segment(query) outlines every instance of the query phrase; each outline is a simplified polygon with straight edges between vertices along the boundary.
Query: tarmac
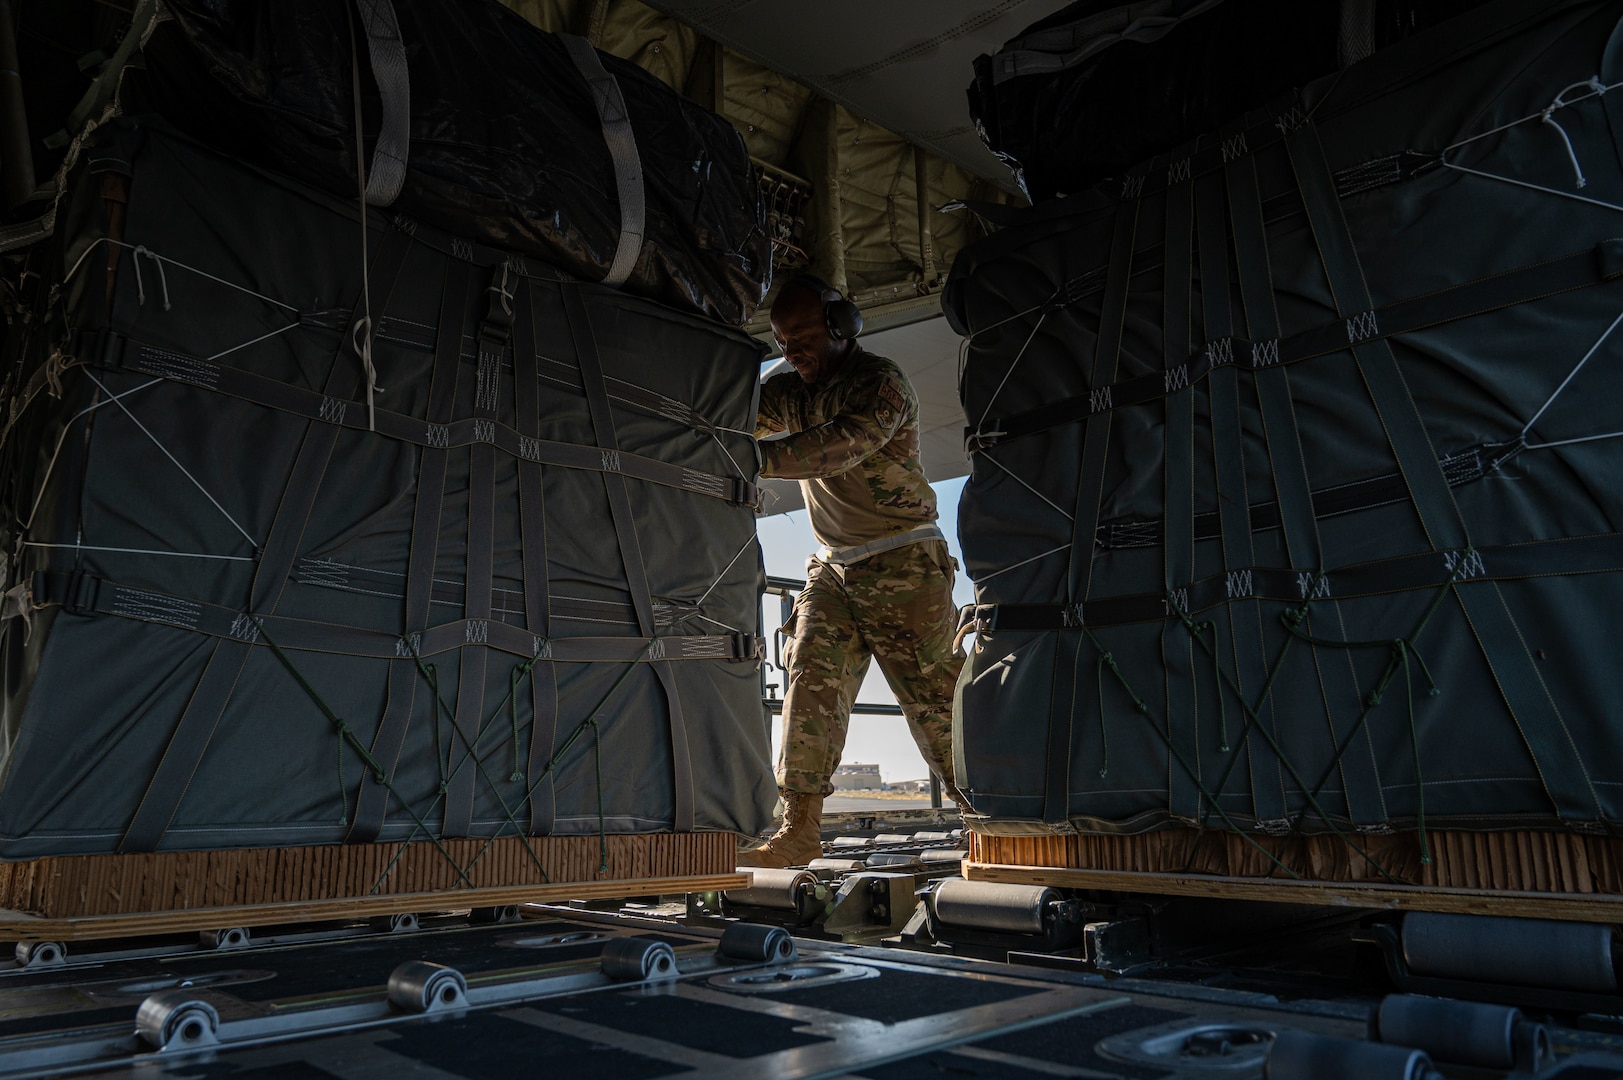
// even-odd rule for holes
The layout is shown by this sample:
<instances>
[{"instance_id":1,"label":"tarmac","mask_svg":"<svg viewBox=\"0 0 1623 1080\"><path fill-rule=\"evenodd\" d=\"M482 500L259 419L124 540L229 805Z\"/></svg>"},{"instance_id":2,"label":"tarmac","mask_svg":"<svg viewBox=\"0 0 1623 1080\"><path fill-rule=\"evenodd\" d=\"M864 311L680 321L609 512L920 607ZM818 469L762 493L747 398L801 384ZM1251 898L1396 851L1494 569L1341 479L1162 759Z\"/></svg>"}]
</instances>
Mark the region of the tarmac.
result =
<instances>
[{"instance_id":1,"label":"tarmac","mask_svg":"<svg viewBox=\"0 0 1623 1080\"><path fill-rule=\"evenodd\" d=\"M825 813L831 813L928 809L931 805L928 795L922 795L917 798L896 798L866 797L859 795L844 795L836 794L826 797L823 808Z\"/></svg>"}]
</instances>

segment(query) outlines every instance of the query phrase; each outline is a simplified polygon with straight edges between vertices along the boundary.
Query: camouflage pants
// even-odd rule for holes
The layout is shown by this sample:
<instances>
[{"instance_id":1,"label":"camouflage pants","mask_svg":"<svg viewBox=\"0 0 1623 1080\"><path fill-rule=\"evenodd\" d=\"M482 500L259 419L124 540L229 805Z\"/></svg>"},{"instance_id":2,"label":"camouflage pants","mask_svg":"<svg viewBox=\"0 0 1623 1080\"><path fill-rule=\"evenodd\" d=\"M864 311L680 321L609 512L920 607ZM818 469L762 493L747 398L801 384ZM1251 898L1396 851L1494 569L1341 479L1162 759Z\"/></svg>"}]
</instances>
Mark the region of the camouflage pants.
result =
<instances>
[{"instance_id":1,"label":"camouflage pants","mask_svg":"<svg viewBox=\"0 0 1623 1080\"><path fill-rule=\"evenodd\" d=\"M829 779L842 757L852 705L872 658L876 658L930 770L951 784L954 777L951 739L953 694L963 658L952 649L957 613L952 598L953 564L944 541L932 540L881 553L847 568L815 559L808 560L808 582L784 628L787 686L784 697L784 736L778 774L780 788L824 796L834 791Z\"/></svg>"}]
</instances>

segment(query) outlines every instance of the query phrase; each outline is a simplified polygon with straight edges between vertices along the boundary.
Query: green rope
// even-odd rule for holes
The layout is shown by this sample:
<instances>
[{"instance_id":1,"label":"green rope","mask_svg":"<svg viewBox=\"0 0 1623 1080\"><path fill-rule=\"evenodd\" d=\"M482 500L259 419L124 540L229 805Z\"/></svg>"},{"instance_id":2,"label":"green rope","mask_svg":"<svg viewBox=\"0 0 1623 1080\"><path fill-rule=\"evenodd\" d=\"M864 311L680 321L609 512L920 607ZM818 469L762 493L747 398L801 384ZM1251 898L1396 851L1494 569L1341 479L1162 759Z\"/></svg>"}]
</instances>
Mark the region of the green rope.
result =
<instances>
[{"instance_id":1,"label":"green rope","mask_svg":"<svg viewBox=\"0 0 1623 1080\"><path fill-rule=\"evenodd\" d=\"M640 654L625 668L589 715L579 724L538 774L525 793L525 798L532 798L535 791L546 777L552 773L563 757L588 726L592 727L595 741L597 736L598 715L653 647L655 639L651 639ZM599 748L598 767L598 804L600 847L600 871L607 872L606 822L603 806ZM470 863L470 867L480 859L493 843L493 838L481 848Z\"/></svg>"},{"instance_id":2,"label":"green rope","mask_svg":"<svg viewBox=\"0 0 1623 1080\"><path fill-rule=\"evenodd\" d=\"M1214 642L1216 637L1216 623L1212 620L1204 620L1198 623L1193 623L1186 612L1179 608L1170 590L1165 598L1169 610L1173 611L1190 631L1193 636L1209 631L1213 634ZM1231 747L1228 736L1225 705L1220 688L1216 696L1220 737L1219 752L1228 753ZM1214 683L1219 682L1219 671L1214 650L1209 650L1213 660Z\"/></svg>"},{"instance_id":3,"label":"green rope","mask_svg":"<svg viewBox=\"0 0 1623 1080\"><path fill-rule=\"evenodd\" d=\"M1150 707L1132 689L1111 652L1102 650L1096 668L1096 677L1098 684L1098 693L1100 730L1103 758L1099 776L1106 777L1109 765L1108 746L1105 719L1104 683L1103 675L1107 667L1128 693L1136 712L1142 716L1149 717ZM1094 638L1094 645L1099 646L1098 640Z\"/></svg>"},{"instance_id":4,"label":"green rope","mask_svg":"<svg viewBox=\"0 0 1623 1080\"><path fill-rule=\"evenodd\" d=\"M522 772L520 729L518 716L517 695L518 686L524 675L529 673L529 668L525 667L522 674L519 667L515 667L510 674L509 707L511 726L513 757L513 768L509 778L509 782L522 782L524 778Z\"/></svg>"},{"instance_id":5,"label":"green rope","mask_svg":"<svg viewBox=\"0 0 1623 1080\"><path fill-rule=\"evenodd\" d=\"M604 806L604 790L602 776L602 769L600 729L598 721L594 718L592 725L594 748L594 765L596 780L596 794L599 823L600 853L600 862L599 873L605 873L609 871Z\"/></svg>"},{"instance_id":6,"label":"green rope","mask_svg":"<svg viewBox=\"0 0 1623 1080\"><path fill-rule=\"evenodd\" d=\"M518 680L511 680L509 693L480 725L471 742L456 724L454 711L440 693L433 665L426 664L413 646L413 656L420 674L429 683L434 695L437 733L439 713L443 711L450 723L451 730L462 738L465 746L462 758L449 768L449 775L442 783L441 791L430 806L431 812L448 794L448 782L470 758L498 801L505 815L502 828L511 825L526 853L546 881L550 883L550 877L542 861L531 845L527 834L517 821L517 813L507 802L496 783L475 752L480 735L507 706L514 697ZM383 875L374 887L374 893L416 837L415 829L385 868ZM465 868L470 870L503 833L500 828L485 843ZM538 656L517 666L527 674L540 657Z\"/></svg>"},{"instance_id":7,"label":"green rope","mask_svg":"<svg viewBox=\"0 0 1623 1080\"><path fill-rule=\"evenodd\" d=\"M547 776L551 774L589 725L595 725L601 712L652 649L658 638L653 638L625 668L591 712L575 729L539 772L524 793L525 798L531 798ZM600 800L599 811L600 851L603 856L602 862L606 865L606 825ZM491 837L469 863L470 870L492 846L496 837ZM495 791L496 796L508 813L508 822L518 826L499 791ZM520 838L525 841L525 849L540 866L539 860L520 831ZM505 699L492 716L498 715L506 705ZM539 656L526 663L531 666L539 660ZM441 708L449 708L441 698L439 702ZM483 772L483 764L475 759L475 763Z\"/></svg>"},{"instance_id":8,"label":"green rope","mask_svg":"<svg viewBox=\"0 0 1623 1080\"><path fill-rule=\"evenodd\" d=\"M1195 624L1184 612L1176 611L1180 619L1193 640L1198 642L1206 652L1213 665L1213 678L1220 722L1224 728L1219 749L1219 753L1230 754L1232 747L1226 735L1226 713L1224 708L1223 673L1215 645L1216 637L1216 624L1210 619ZM1234 753L1228 760L1215 785L1215 790L1220 794L1224 791L1230 778L1240 759L1240 754ZM1283 648L1266 681L1262 700L1266 700L1266 691L1271 688L1274 673L1281 668L1284 658ZM1245 744L1251 726L1249 722L1241 727L1238 743ZM1209 629L1213 635L1213 642L1209 646L1202 635ZM1204 828L1205 821L1203 817L1198 823Z\"/></svg>"},{"instance_id":9,"label":"green rope","mask_svg":"<svg viewBox=\"0 0 1623 1080\"><path fill-rule=\"evenodd\" d=\"M343 743L348 742L372 771L376 781L384 785L390 793L400 800L401 805L414 820L418 828L426 830L424 821L394 787L382 766L342 719L330 707L283 651L266 632L262 621L256 616L249 614L260 635L280 662L331 723L340 741L340 754ZM428 834L436 849L455 870L464 884L473 887L465 869L459 866L437 837ZM376 884L372 891L377 892Z\"/></svg>"},{"instance_id":10,"label":"green rope","mask_svg":"<svg viewBox=\"0 0 1623 1080\"><path fill-rule=\"evenodd\" d=\"M526 791L526 796L532 796L539 785L556 767L589 725L594 725L599 714L636 669L636 665L645 658L657 639L651 639L641 654L628 664L588 716L580 722L539 773Z\"/></svg>"},{"instance_id":11,"label":"green rope","mask_svg":"<svg viewBox=\"0 0 1623 1080\"><path fill-rule=\"evenodd\" d=\"M433 712L433 728L434 754L439 776L439 792L442 796L448 793L448 777L449 759L453 747L448 741L444 757L441 756L440 719L439 712L436 708ZM439 689L437 667L432 664L424 665L419 656L417 662L419 673L425 675L432 694L438 699Z\"/></svg>"},{"instance_id":12,"label":"green rope","mask_svg":"<svg viewBox=\"0 0 1623 1080\"><path fill-rule=\"evenodd\" d=\"M1339 838L1373 869L1394 883L1399 883L1397 878L1342 830L1317 801L1317 791L1308 791L1307 784L1249 702L1237 684L1217 662L1219 677L1218 694L1220 698L1225 687L1237 698L1246 718L1238 742L1243 745L1254 728L1272 750L1297 786L1305 792L1309 806L1327 828ZM1288 637L1273 664L1265 681L1259 704L1265 700L1286 655L1290 642ZM1217 788L1219 795L1239 756L1237 749ZM1215 658L1215 650L1191 630L1195 640ZM1193 625L1184 613L1179 612L1180 618L1187 628Z\"/></svg>"},{"instance_id":13,"label":"green rope","mask_svg":"<svg viewBox=\"0 0 1623 1080\"><path fill-rule=\"evenodd\" d=\"M1418 822L1418 835L1421 852L1421 864L1426 865L1432 862L1426 834L1424 788L1421 760L1418 744L1418 727L1414 713L1412 682L1409 670L1409 657L1412 650L1405 644L1402 649L1404 665L1406 700L1414 768L1415 767Z\"/></svg>"},{"instance_id":14,"label":"green rope","mask_svg":"<svg viewBox=\"0 0 1623 1080\"><path fill-rule=\"evenodd\" d=\"M1112 662L1107 664L1134 704L1136 712L1150 721L1149 727L1162 741L1169 753L1194 783L1199 793L1234 834L1238 835L1289 877L1299 880L1299 876L1234 822L1218 803L1216 798L1201 782L1197 773L1177 749L1170 736L1170 727L1164 732L1152 721L1150 707L1139 696L1116 664ZM1084 634L1102 654L1107 652L1090 629L1084 628Z\"/></svg>"},{"instance_id":15,"label":"green rope","mask_svg":"<svg viewBox=\"0 0 1623 1080\"><path fill-rule=\"evenodd\" d=\"M1305 788L1309 805L1324 823L1367 862L1390 880L1397 880L1337 827L1317 802L1317 796L1350 747L1351 742L1400 670L1405 673L1409 704L1408 715L1417 782L1417 828L1423 863L1431 862L1425 824L1424 799L1418 744L1418 726L1413 712L1412 689L1408 673L1410 656L1414 657L1430 685L1431 697L1440 693L1413 641L1426 627L1448 593L1453 590L1467 559L1461 558L1459 565L1435 596L1410 638L1367 641L1334 641L1305 633L1302 629L1319 582L1324 576L1321 570L1301 605L1280 614L1288 635L1268 675L1258 701L1265 702L1293 639L1300 638L1311 645L1335 648L1391 648L1393 656L1377 685L1367 697L1360 716L1341 742L1319 782L1309 789L1232 679L1223 673L1214 649L1200 636L1197 626L1169 600L1169 604L1194 638L1212 655L1219 679L1219 700L1225 684L1236 694L1248 719L1241 733L1241 742L1255 726L1299 786ZM1220 793L1239 758L1235 755L1216 787Z\"/></svg>"},{"instance_id":16,"label":"green rope","mask_svg":"<svg viewBox=\"0 0 1623 1080\"><path fill-rule=\"evenodd\" d=\"M1108 736L1105 718L1104 683L1104 671L1109 653L1102 653L1096 665L1096 680L1098 701L1099 725L1102 753L1102 759L1099 775L1102 779L1108 775L1109 760L1108 745Z\"/></svg>"},{"instance_id":17,"label":"green rope","mask_svg":"<svg viewBox=\"0 0 1623 1080\"><path fill-rule=\"evenodd\" d=\"M343 769L344 747L344 737L342 729L336 742L337 776L341 811L338 825L347 827L349 823L347 786L345 782Z\"/></svg>"},{"instance_id":18,"label":"green rope","mask_svg":"<svg viewBox=\"0 0 1623 1080\"><path fill-rule=\"evenodd\" d=\"M1405 675L1407 718L1416 777L1417 831L1423 865L1431 862L1426 826L1422 768L1418 742L1418 722L1414 712L1410 659L1417 663L1429 686L1428 696L1438 697L1441 693L1414 642L1426 628L1447 595L1453 592L1467 560L1463 556L1448 581L1439 588L1415 629L1407 638L1356 641L1327 639L1307 634L1300 629L1303 618L1284 620L1291 637L1298 637L1314 646L1345 649L1387 648L1392 652L1387 666L1366 698L1359 716L1338 747L1336 753L1312 791L1315 796L1328 781L1358 732L1362 730L1368 718L1383 701L1385 692L1400 671Z\"/></svg>"}]
</instances>

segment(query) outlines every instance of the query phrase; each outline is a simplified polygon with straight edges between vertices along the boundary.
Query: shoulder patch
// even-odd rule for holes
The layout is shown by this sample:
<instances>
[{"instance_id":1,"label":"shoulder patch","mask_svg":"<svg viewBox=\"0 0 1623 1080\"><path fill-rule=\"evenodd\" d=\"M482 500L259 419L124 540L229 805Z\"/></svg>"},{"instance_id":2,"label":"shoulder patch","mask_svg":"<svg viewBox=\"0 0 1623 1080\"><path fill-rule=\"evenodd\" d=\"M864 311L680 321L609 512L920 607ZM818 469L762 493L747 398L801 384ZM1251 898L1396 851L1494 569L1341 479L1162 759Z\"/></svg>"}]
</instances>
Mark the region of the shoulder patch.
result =
<instances>
[{"instance_id":1,"label":"shoulder patch","mask_svg":"<svg viewBox=\"0 0 1623 1080\"><path fill-rule=\"evenodd\" d=\"M888 378L882 381L876 395L879 402L884 405L888 405L891 409L899 412L905 409L906 401L901 389L893 379Z\"/></svg>"}]
</instances>

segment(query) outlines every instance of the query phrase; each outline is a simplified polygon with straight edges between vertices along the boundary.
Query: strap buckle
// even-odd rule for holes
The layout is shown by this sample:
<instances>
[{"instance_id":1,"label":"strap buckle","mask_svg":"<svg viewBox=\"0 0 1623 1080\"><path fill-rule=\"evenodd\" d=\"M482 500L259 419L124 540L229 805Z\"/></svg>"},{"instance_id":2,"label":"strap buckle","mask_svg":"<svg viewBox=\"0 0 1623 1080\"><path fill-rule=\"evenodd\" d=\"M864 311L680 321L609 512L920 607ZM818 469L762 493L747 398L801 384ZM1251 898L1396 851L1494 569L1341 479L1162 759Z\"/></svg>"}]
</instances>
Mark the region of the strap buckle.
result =
<instances>
[{"instance_id":1,"label":"strap buckle","mask_svg":"<svg viewBox=\"0 0 1623 1080\"><path fill-rule=\"evenodd\" d=\"M127 338L109 329L73 329L68 336L64 353L86 364L93 364L107 370L122 370L125 366L123 360Z\"/></svg>"},{"instance_id":2,"label":"strap buckle","mask_svg":"<svg viewBox=\"0 0 1623 1080\"><path fill-rule=\"evenodd\" d=\"M746 633L735 633L730 635L732 648L731 660L740 662L745 661L761 661L766 655L766 643L764 637Z\"/></svg>"},{"instance_id":3,"label":"strap buckle","mask_svg":"<svg viewBox=\"0 0 1623 1080\"><path fill-rule=\"evenodd\" d=\"M752 509L759 509L762 501L761 494L761 488L757 485L739 477L731 477L729 481L730 487L726 500L729 504L748 507Z\"/></svg>"},{"instance_id":4,"label":"strap buckle","mask_svg":"<svg viewBox=\"0 0 1623 1080\"><path fill-rule=\"evenodd\" d=\"M31 591L35 608L59 603L67 612L78 615L95 615L101 579L80 569L67 574L36 571L33 576Z\"/></svg>"}]
</instances>

